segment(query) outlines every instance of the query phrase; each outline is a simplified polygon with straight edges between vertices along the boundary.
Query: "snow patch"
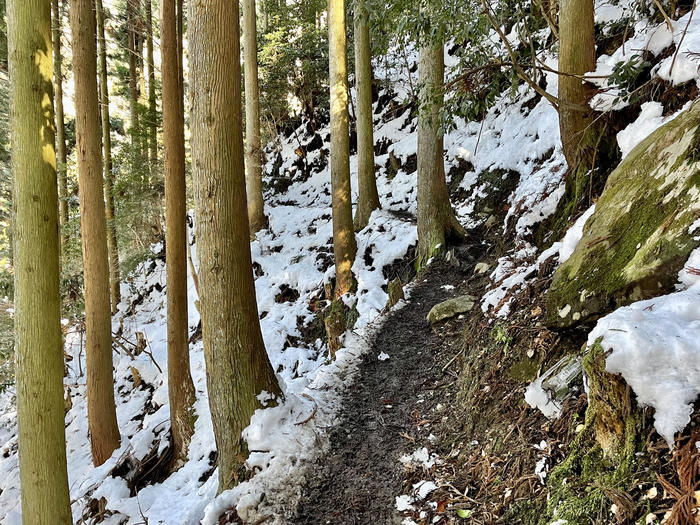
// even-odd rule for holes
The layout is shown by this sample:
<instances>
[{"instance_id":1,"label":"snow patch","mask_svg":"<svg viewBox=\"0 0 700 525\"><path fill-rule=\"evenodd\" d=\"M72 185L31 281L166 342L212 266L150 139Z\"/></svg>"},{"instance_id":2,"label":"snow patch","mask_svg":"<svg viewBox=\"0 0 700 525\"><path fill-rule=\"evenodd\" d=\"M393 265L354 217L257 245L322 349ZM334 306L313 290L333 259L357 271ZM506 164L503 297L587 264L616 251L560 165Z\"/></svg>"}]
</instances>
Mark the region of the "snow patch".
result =
<instances>
[{"instance_id":1,"label":"snow patch","mask_svg":"<svg viewBox=\"0 0 700 525\"><path fill-rule=\"evenodd\" d=\"M673 448L675 433L683 430L690 420L694 402L700 393L700 284L695 283L688 289L652 299L638 302L619 309L599 320L595 328L589 335L587 344L592 345L599 341L604 350L611 352L606 359L606 371L621 374L635 393L640 404L655 407L655 429Z\"/></svg>"}]
</instances>

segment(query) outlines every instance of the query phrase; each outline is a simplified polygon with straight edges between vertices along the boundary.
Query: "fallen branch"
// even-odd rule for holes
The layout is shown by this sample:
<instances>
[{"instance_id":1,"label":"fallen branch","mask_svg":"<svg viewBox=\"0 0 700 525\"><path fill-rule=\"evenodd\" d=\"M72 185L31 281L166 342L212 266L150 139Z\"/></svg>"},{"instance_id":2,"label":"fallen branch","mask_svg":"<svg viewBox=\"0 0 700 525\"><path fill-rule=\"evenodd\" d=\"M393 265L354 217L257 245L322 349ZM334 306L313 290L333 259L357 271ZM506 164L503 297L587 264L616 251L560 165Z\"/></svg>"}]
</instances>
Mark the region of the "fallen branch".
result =
<instances>
[{"instance_id":1,"label":"fallen branch","mask_svg":"<svg viewBox=\"0 0 700 525\"><path fill-rule=\"evenodd\" d=\"M308 422L315 417L316 414L318 409L318 406L316 402L312 397L307 394L301 392L300 396L305 398L309 400L314 403L314 407L311 414L305 419L302 421L296 422L295 425L298 426L302 425Z\"/></svg>"}]
</instances>

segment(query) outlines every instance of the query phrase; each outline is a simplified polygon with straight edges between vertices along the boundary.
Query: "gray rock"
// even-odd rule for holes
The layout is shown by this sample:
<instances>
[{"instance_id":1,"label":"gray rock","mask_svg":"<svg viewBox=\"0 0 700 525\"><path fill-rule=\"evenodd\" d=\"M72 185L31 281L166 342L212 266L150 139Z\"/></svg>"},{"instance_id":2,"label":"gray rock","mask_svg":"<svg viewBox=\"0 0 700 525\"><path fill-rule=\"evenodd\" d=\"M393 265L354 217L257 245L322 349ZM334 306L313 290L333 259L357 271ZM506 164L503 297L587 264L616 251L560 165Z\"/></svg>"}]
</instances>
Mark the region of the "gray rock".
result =
<instances>
[{"instance_id":1,"label":"gray rock","mask_svg":"<svg viewBox=\"0 0 700 525\"><path fill-rule=\"evenodd\" d=\"M427 317L427 319L431 324L456 316L456 315L470 311L476 303L476 298L469 295L464 295L436 304L430 311Z\"/></svg>"},{"instance_id":2,"label":"gray rock","mask_svg":"<svg viewBox=\"0 0 700 525\"><path fill-rule=\"evenodd\" d=\"M490 269L490 265L489 264L484 262L479 262L481 263L476 264L474 268L474 273L478 275L480 275L486 273Z\"/></svg>"}]
</instances>

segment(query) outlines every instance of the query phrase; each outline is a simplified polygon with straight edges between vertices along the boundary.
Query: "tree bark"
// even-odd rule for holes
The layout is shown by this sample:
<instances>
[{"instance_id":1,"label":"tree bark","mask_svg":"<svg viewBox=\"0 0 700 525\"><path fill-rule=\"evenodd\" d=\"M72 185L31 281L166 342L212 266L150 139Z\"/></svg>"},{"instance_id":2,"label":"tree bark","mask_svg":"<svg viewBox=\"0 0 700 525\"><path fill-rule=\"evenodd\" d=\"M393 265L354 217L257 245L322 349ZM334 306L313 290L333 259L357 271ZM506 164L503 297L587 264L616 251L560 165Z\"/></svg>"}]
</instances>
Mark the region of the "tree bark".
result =
<instances>
[{"instance_id":1,"label":"tree bark","mask_svg":"<svg viewBox=\"0 0 700 525\"><path fill-rule=\"evenodd\" d=\"M328 17L329 39L330 100L331 151L330 155L334 251L336 274L336 283L335 296L341 296L355 288L355 280L352 269L357 250L353 227L349 159L349 129L346 45L345 12L344 0L329 0Z\"/></svg>"},{"instance_id":2,"label":"tree bark","mask_svg":"<svg viewBox=\"0 0 700 525\"><path fill-rule=\"evenodd\" d=\"M63 349L60 322L58 213L58 202L52 102L51 5L48 0L11 0L8 5L9 66L11 82L11 144L14 193L13 213L14 239L16 374L22 518L25 525L41 525L48 523L67 525L72 524L67 474L64 421L63 382Z\"/></svg>"},{"instance_id":3,"label":"tree bark","mask_svg":"<svg viewBox=\"0 0 700 525\"><path fill-rule=\"evenodd\" d=\"M451 207L448 189L445 181L443 135L439 113L443 103L444 67L444 53L442 40L422 42L419 54L420 111L417 136L417 155L418 159L417 174L417 213L418 249L417 268L423 267L430 258L445 250L447 239L451 236L462 238L467 234L457 220Z\"/></svg>"},{"instance_id":4,"label":"tree bark","mask_svg":"<svg viewBox=\"0 0 700 525\"><path fill-rule=\"evenodd\" d=\"M246 199L242 132L240 42L238 3L227 0L190 3L190 49L192 93L192 155L200 286L200 303L209 400L218 452L219 490L229 488L238 482L247 452L241 433L260 404L256 396L264 390L278 396L280 389L265 350L259 323L252 269Z\"/></svg>"},{"instance_id":5,"label":"tree bark","mask_svg":"<svg viewBox=\"0 0 700 525\"><path fill-rule=\"evenodd\" d=\"M184 51L183 47L184 25L184 0L176 0L177 4L177 43L178 49L177 53L178 59L178 65L179 83L181 95L179 99L182 114L184 115L184 102L185 98L184 81L184 72L183 61Z\"/></svg>"},{"instance_id":6,"label":"tree bark","mask_svg":"<svg viewBox=\"0 0 700 525\"><path fill-rule=\"evenodd\" d=\"M257 50L256 13L255 0L243 0L243 28L245 67L244 73L245 83L246 142L245 160L246 180L246 187L251 237L257 232L267 226L267 219L264 212L264 204L262 186L262 151L261 142Z\"/></svg>"},{"instance_id":7,"label":"tree bark","mask_svg":"<svg viewBox=\"0 0 700 525\"><path fill-rule=\"evenodd\" d=\"M146 12L146 47L147 57L146 61L148 82L148 134L149 156L149 162L153 173L157 172L156 164L157 162L157 127L156 104L155 70L154 61L153 32L152 4L150 0L145 0Z\"/></svg>"},{"instance_id":8,"label":"tree bark","mask_svg":"<svg viewBox=\"0 0 700 525\"><path fill-rule=\"evenodd\" d=\"M128 41L127 49L129 62L129 86L130 128L132 155L136 155L140 150L140 127L138 109L139 94L137 64L138 60L137 53L137 41L136 24L137 15L136 10L138 0L126 0L126 6Z\"/></svg>"},{"instance_id":9,"label":"tree bark","mask_svg":"<svg viewBox=\"0 0 700 525\"><path fill-rule=\"evenodd\" d=\"M0 69L7 72L8 64L8 29L6 23L6 0L0 0Z\"/></svg>"},{"instance_id":10,"label":"tree bark","mask_svg":"<svg viewBox=\"0 0 700 525\"><path fill-rule=\"evenodd\" d=\"M120 436L116 418L112 366L112 351L108 257L104 197L102 177L102 164L96 70L95 19L91 0L71 0L70 15L73 50L73 70L75 82L76 122L76 147L78 154L79 185L85 296L88 421L93 461L96 466L105 462L119 445Z\"/></svg>"},{"instance_id":11,"label":"tree bark","mask_svg":"<svg viewBox=\"0 0 700 525\"><path fill-rule=\"evenodd\" d=\"M110 275L110 293L112 309L112 313L116 313L121 300L120 291L120 274L116 228L114 214L115 208L113 186L113 166L111 149L111 131L109 105L107 59L105 32L105 20L103 4L103 0L95 0L99 54L99 66L102 132L105 210L107 227L107 240Z\"/></svg>"},{"instance_id":12,"label":"tree bark","mask_svg":"<svg viewBox=\"0 0 700 525\"><path fill-rule=\"evenodd\" d=\"M59 210L59 222L61 229L61 245L67 242L68 236L65 226L68 222L67 181L67 157L65 131L65 124L63 104L63 87L61 41L61 20L59 0L52 0L51 4L53 19L53 30L54 86L54 98L56 129L56 145L58 184Z\"/></svg>"},{"instance_id":13,"label":"tree bark","mask_svg":"<svg viewBox=\"0 0 700 525\"><path fill-rule=\"evenodd\" d=\"M175 469L186 462L188 448L194 429L193 405L195 400L195 392L190 370L188 335L187 262L186 201L184 119L181 100L180 65L176 9L176 0L163 0L161 26L163 97L163 127L165 158L166 267L167 280L168 350L168 389L170 405L170 417Z\"/></svg>"},{"instance_id":14,"label":"tree bark","mask_svg":"<svg viewBox=\"0 0 700 525\"><path fill-rule=\"evenodd\" d=\"M377 191L374 158L373 116L372 107L372 80L369 17L365 0L357 0L354 11L355 61L355 72L357 96L358 188L358 199L354 222L355 231L359 231L367 226L372 211L380 208L379 196Z\"/></svg>"},{"instance_id":15,"label":"tree bark","mask_svg":"<svg viewBox=\"0 0 700 525\"><path fill-rule=\"evenodd\" d=\"M562 0L559 17L559 29L560 39L558 68L562 73L577 75L582 75L595 69L594 5L592 0ZM593 118L592 112L577 111L562 104L559 110L559 118L561 137L564 154L570 168L575 169L595 143L595 138L586 132L592 128ZM565 102L581 106L588 107L592 94L591 87L575 76L559 75L559 98Z\"/></svg>"}]
</instances>

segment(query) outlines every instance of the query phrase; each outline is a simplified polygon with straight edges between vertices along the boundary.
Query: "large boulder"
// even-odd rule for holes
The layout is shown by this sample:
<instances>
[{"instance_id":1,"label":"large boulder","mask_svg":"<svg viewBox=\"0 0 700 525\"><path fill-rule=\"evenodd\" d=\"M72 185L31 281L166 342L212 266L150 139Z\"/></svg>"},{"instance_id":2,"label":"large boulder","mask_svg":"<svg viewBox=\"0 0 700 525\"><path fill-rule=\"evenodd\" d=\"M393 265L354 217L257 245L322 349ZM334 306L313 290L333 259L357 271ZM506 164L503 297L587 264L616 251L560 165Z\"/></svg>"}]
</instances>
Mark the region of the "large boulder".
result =
<instances>
[{"instance_id":1,"label":"large boulder","mask_svg":"<svg viewBox=\"0 0 700 525\"><path fill-rule=\"evenodd\" d=\"M696 105L656 131L634 149L610 176L593 215L585 225L582 238L571 257L556 272L547 297L547 324L556 327L568 327L595 317L615 307L662 294L672 290L682 268L692 250L700 245L700 105Z\"/></svg>"}]
</instances>

